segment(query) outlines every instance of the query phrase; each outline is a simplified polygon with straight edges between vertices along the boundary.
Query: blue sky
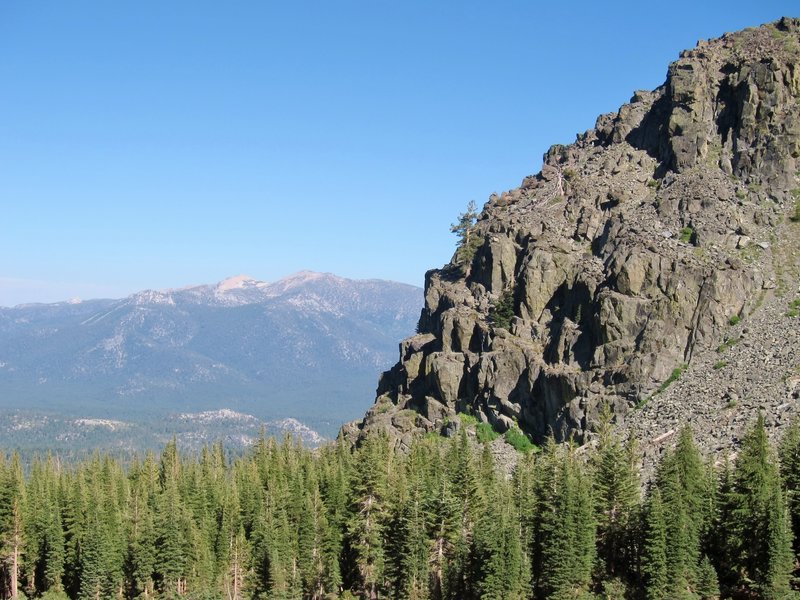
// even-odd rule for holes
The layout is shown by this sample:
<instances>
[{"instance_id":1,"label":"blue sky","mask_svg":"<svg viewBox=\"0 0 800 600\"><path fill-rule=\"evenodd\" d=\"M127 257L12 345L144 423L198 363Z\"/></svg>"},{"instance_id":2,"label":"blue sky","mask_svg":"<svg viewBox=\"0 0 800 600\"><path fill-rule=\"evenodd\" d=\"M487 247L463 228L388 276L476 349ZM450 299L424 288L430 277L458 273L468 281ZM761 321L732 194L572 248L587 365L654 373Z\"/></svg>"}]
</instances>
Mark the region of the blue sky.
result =
<instances>
[{"instance_id":1,"label":"blue sky","mask_svg":"<svg viewBox=\"0 0 800 600\"><path fill-rule=\"evenodd\" d=\"M509 189L540 168L542 154L552 143L567 143L592 126L598 114L616 110L637 89L652 89L663 82L668 63L698 40L798 13L795 1L668 2L469 2L366 1L270 2L4 0L0 10L0 305L83 297L118 297L136 290L213 282L241 272L270 281L303 269L333 272L347 277L392 279L422 285L425 270L443 265L453 253L455 240L448 227L472 198L481 206L492 192Z\"/></svg>"}]
</instances>

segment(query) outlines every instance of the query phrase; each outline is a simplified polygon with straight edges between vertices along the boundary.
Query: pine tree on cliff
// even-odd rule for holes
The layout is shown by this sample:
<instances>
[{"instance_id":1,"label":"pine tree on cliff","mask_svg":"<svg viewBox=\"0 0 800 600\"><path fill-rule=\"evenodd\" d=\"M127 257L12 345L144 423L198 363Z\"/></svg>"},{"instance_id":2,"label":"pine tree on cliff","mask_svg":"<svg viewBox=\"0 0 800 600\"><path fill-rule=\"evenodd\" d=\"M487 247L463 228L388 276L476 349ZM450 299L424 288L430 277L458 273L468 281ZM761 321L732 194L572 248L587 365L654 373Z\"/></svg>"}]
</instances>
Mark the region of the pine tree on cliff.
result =
<instances>
[{"instance_id":1,"label":"pine tree on cliff","mask_svg":"<svg viewBox=\"0 0 800 600\"><path fill-rule=\"evenodd\" d=\"M458 248L456 254L457 262L466 268L471 261L476 249L476 237L474 233L475 222L478 215L474 199L469 201L466 212L459 214L458 221L451 225L451 232L455 233L459 239Z\"/></svg>"}]
</instances>

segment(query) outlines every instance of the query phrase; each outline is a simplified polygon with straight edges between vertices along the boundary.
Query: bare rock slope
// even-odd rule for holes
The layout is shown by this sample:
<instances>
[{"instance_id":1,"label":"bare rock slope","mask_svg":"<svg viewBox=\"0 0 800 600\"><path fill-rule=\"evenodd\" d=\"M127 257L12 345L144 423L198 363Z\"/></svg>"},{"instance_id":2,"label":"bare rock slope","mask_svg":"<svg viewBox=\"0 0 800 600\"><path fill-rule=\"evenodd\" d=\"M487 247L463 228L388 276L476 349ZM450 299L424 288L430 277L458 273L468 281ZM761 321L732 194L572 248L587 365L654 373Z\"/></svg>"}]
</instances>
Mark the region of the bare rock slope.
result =
<instances>
[{"instance_id":1,"label":"bare rock slope","mask_svg":"<svg viewBox=\"0 0 800 600\"><path fill-rule=\"evenodd\" d=\"M595 127L567 146L555 145L546 153L541 173L526 178L519 188L490 197L469 234L475 249L461 248L449 264L426 275L425 304L416 335L401 343L399 362L380 379L377 401L361 423L345 427L345 433L356 438L375 430L387 430L402 444L414 433L452 428L458 412L469 412L501 432L517 425L538 441L552 430L557 439L588 440L601 411L609 407L625 430L657 445L684 421L695 422L709 447L725 445L760 407L770 407L770 421L778 426L798 411L799 320L790 304L798 297L800 219L800 19L783 18L779 22L705 41L670 65L665 84L651 92L638 92L616 113L599 116ZM510 320L501 317L503 306L514 311Z\"/></svg>"}]
</instances>

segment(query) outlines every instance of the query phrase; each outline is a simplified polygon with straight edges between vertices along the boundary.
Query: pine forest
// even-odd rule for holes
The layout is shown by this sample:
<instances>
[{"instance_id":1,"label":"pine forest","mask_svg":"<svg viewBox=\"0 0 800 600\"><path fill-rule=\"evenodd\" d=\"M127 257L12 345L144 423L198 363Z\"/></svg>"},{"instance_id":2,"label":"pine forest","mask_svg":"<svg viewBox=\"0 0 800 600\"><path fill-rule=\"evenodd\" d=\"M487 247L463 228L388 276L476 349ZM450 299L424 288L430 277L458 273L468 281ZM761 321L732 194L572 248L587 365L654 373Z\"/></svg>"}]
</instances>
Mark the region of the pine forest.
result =
<instances>
[{"instance_id":1,"label":"pine forest","mask_svg":"<svg viewBox=\"0 0 800 600\"><path fill-rule=\"evenodd\" d=\"M525 454L510 477L500 474L487 444L480 447L462 430L455 438L421 437L406 454L392 449L386 437L373 436L356 450L340 442L311 452L287 438L282 444L262 437L247 456L229 460L221 444L208 447L197 457L184 457L172 442L159 458L151 454L124 467L115 459L100 454L68 467L51 455L24 467L16 454L0 462L0 597L57 599L151 598L224 599L526 599L625 598L649 600L736 598L790 599L798 549L791 531L800 527L800 427L792 427L776 448L770 445L761 418L743 440L736 458L717 465L704 460L688 428L680 432L674 448L664 454L643 493L636 450L604 427L591 450L552 442Z\"/></svg>"}]
</instances>

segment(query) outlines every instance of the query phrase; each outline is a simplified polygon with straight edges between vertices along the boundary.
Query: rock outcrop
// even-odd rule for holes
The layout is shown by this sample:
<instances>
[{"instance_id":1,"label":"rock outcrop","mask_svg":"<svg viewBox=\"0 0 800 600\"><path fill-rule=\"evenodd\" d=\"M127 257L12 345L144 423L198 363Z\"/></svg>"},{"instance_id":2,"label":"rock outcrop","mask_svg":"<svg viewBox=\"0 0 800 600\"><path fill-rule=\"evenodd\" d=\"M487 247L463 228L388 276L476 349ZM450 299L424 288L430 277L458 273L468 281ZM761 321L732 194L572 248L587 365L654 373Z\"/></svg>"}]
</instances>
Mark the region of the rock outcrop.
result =
<instances>
[{"instance_id":1,"label":"rock outcrop","mask_svg":"<svg viewBox=\"0 0 800 600\"><path fill-rule=\"evenodd\" d=\"M690 378L697 365L710 365L738 320L749 321L766 306L784 307L797 293L799 224L792 221L800 193L800 20L785 18L776 23L698 43L669 67L666 84L651 92L639 92L615 114L604 115L571 145L554 145L545 155L542 170L511 191L490 197L470 234L481 242L473 256L458 251L449 265L426 274L425 300L416 335L400 343L400 361L380 378L377 402L362 422L344 430L355 438L374 430L389 430L403 445L415 431L447 430L458 412L468 412L502 432L516 424L538 441L552 431L557 440L587 441L601 411L610 408L619 423L632 422L667 397L667 385L684 372ZM769 321L758 327L797 328L797 320L774 308ZM769 377L779 381L798 365L795 350ZM749 336L760 339L789 339L751 326ZM511 321L497 317L502 304L514 306ZM661 433L657 422L650 432L637 430L642 437ZM724 395L701 387L693 393Z\"/></svg>"}]
</instances>

